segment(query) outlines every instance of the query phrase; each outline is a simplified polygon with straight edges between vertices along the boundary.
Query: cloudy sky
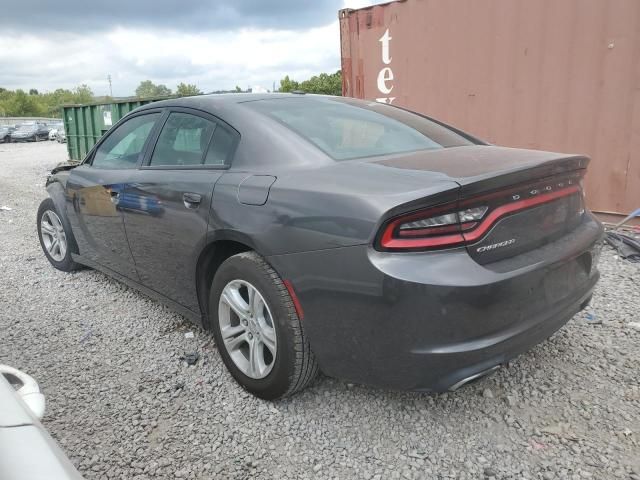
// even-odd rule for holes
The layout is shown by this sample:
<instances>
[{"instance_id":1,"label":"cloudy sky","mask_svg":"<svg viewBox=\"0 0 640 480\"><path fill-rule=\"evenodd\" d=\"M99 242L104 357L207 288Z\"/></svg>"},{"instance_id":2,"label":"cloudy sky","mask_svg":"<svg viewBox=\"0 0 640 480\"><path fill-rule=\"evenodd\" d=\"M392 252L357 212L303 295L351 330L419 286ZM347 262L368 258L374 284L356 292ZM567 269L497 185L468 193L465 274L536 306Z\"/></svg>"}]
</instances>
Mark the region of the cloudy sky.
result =
<instances>
[{"instance_id":1,"label":"cloudy sky","mask_svg":"<svg viewBox=\"0 0 640 480\"><path fill-rule=\"evenodd\" d=\"M131 96L141 80L150 79L174 89L178 82L194 83L204 92L238 86L271 89L285 74L301 81L316 73L337 71L340 65L338 10L345 7L356 8L376 3L372 0L114 0L96 2L84 0L14 0L0 15L0 87L49 91L87 83L97 96L109 94L107 75L111 74L114 96Z\"/></svg>"}]
</instances>

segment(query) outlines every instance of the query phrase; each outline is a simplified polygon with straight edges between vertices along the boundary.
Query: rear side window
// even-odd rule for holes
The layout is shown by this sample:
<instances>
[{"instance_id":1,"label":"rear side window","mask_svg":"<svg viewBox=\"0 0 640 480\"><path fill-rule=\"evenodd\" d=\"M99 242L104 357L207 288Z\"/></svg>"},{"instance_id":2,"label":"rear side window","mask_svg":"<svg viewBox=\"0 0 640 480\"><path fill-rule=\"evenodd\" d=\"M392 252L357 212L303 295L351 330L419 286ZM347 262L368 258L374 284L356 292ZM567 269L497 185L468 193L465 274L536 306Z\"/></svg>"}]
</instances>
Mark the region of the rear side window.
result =
<instances>
[{"instance_id":1,"label":"rear side window","mask_svg":"<svg viewBox=\"0 0 640 480\"><path fill-rule=\"evenodd\" d=\"M153 166L180 166L201 165L215 128L214 123L201 117L184 113L173 112L169 116L163 127L154 150L150 163Z\"/></svg>"},{"instance_id":2,"label":"rear side window","mask_svg":"<svg viewBox=\"0 0 640 480\"><path fill-rule=\"evenodd\" d=\"M228 165L230 162L230 158L235 143L236 135L226 128L218 124L214 132L211 144L206 156L205 164L210 165Z\"/></svg>"},{"instance_id":3,"label":"rear side window","mask_svg":"<svg viewBox=\"0 0 640 480\"><path fill-rule=\"evenodd\" d=\"M285 98L248 102L245 105L271 117L311 142L335 160L346 160L355 158L385 155L424 150L438 149L455 146L473 145L472 141L450 129L416 114L376 102L368 102L342 98L327 98L311 97Z\"/></svg>"}]
</instances>

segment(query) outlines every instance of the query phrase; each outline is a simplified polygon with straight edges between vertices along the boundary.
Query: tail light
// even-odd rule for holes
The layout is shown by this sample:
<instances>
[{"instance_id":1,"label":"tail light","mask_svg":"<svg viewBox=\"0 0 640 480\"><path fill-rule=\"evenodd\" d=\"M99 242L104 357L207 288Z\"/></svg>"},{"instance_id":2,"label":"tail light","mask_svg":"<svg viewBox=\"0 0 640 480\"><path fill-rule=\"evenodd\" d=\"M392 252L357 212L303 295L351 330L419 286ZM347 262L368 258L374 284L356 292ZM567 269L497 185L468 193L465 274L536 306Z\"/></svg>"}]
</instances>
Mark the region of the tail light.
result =
<instances>
[{"instance_id":1,"label":"tail light","mask_svg":"<svg viewBox=\"0 0 640 480\"><path fill-rule=\"evenodd\" d=\"M381 250L400 251L425 250L449 248L474 243L482 238L498 220L507 215L575 194L582 195L579 176L574 175L567 178L548 180L499 191L465 200L409 213L392 218L384 224L378 237L377 248ZM580 209L579 214L583 212L582 202Z\"/></svg>"}]
</instances>

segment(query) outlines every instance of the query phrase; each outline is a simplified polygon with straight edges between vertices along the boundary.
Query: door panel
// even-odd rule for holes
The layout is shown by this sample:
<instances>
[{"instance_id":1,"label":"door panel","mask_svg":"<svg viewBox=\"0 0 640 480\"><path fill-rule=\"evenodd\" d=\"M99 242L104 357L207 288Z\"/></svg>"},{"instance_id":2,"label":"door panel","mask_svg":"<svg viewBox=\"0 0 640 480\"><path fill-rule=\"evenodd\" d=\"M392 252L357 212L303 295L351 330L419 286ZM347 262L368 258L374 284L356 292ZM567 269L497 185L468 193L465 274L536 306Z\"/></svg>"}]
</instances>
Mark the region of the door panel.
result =
<instances>
[{"instance_id":1,"label":"door panel","mask_svg":"<svg viewBox=\"0 0 640 480\"><path fill-rule=\"evenodd\" d=\"M196 289L196 261L205 244L209 212L213 189L222 172L214 170L163 170L144 169L133 172L120 205L124 213L126 232L140 278L143 284L194 311L199 311Z\"/></svg>"},{"instance_id":2,"label":"door panel","mask_svg":"<svg viewBox=\"0 0 640 480\"><path fill-rule=\"evenodd\" d=\"M157 121L161 116L161 112L153 111L128 118L112 129L97 146L88 161L71 171L67 184L67 193L70 206L67 211L78 245L80 254L120 274L135 280L139 280L127 239L120 205L127 181L141 161Z\"/></svg>"},{"instance_id":3,"label":"door panel","mask_svg":"<svg viewBox=\"0 0 640 480\"><path fill-rule=\"evenodd\" d=\"M135 171L130 179L120 204L124 214L126 232L141 281L146 286L194 311L199 311L196 287L196 266L199 255L206 243L207 228L213 188L223 171L203 165L215 132L219 127L213 118L182 109L171 109L163 125L153 150L144 163L148 165Z\"/></svg>"},{"instance_id":4,"label":"door panel","mask_svg":"<svg viewBox=\"0 0 640 480\"><path fill-rule=\"evenodd\" d=\"M128 245L122 216L118 206L118 197L124 191L123 187L131 171L95 169L87 165L82 165L72 170L67 185L67 191L71 201L71 207L68 214L80 253L91 260L132 279L138 280L133 259Z\"/></svg>"}]
</instances>

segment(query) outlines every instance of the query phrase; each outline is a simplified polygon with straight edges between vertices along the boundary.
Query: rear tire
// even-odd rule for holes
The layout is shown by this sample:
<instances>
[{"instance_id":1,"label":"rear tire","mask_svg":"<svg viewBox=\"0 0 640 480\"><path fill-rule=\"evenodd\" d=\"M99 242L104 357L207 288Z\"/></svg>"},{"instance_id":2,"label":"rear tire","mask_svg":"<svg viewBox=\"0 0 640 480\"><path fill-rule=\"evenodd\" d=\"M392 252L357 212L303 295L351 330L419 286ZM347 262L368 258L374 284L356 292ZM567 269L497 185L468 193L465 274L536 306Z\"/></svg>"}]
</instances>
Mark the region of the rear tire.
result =
<instances>
[{"instance_id":1,"label":"rear tire","mask_svg":"<svg viewBox=\"0 0 640 480\"><path fill-rule=\"evenodd\" d=\"M58 210L50 197L41 202L37 215L37 228L39 240L44 253L51 264L57 269L65 272L69 272L82 268L80 264L76 263L72 258L72 253L78 253L77 246L70 227L67 221Z\"/></svg>"},{"instance_id":2,"label":"rear tire","mask_svg":"<svg viewBox=\"0 0 640 480\"><path fill-rule=\"evenodd\" d=\"M255 396L268 400L283 398L302 390L314 380L318 372L318 366L289 293L280 277L262 257L254 252L245 252L230 257L219 268L212 283L209 300L209 318L222 360L231 374L240 385ZM260 305L262 321L256 321L259 315L250 307L253 303ZM239 303L229 302L230 292L234 292ZM260 358L255 369L251 368L252 358ZM252 297L257 299L252 303L249 299L251 289L256 290ZM231 308L230 303L248 308ZM238 311L247 312L246 316L239 316ZM273 340L265 340L276 332ZM257 353L253 354L253 347ZM263 320L268 317L270 321Z\"/></svg>"}]
</instances>

